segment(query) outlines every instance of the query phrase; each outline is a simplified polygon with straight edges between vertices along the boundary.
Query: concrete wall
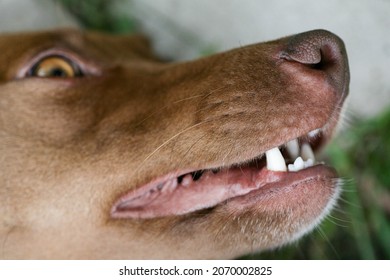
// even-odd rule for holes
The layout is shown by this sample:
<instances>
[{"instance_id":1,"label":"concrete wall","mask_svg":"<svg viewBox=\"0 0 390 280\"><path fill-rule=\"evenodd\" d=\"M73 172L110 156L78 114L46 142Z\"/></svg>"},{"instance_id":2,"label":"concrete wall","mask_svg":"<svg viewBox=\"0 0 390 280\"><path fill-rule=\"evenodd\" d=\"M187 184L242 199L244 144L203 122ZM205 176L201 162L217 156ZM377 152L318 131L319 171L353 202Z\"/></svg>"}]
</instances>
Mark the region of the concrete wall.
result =
<instances>
[{"instance_id":1,"label":"concrete wall","mask_svg":"<svg viewBox=\"0 0 390 280\"><path fill-rule=\"evenodd\" d=\"M62 7L51 0L0 0L0 32L21 31L45 29L60 27L76 27L77 23Z\"/></svg>"}]
</instances>

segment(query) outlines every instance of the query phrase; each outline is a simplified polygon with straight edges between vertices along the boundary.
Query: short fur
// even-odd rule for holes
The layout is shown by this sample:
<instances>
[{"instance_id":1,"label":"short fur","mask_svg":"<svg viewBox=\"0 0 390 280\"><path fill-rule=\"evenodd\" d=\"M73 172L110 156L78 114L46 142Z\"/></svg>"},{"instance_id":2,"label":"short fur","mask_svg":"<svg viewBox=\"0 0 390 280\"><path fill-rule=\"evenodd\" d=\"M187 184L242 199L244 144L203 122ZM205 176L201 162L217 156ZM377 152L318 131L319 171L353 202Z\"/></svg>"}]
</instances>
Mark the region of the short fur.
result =
<instances>
[{"instance_id":1,"label":"short fur","mask_svg":"<svg viewBox=\"0 0 390 280\"><path fill-rule=\"evenodd\" d=\"M71 30L58 30L38 33L7 34L0 37L0 258L13 259L99 259L232 258L248 253L277 247L294 240L314 227L333 205L339 191L334 174L301 179L292 185L266 190L256 203L244 200L235 200L189 214L151 219L118 219L111 216L111 207L121 195L158 177L177 170L191 170L220 167L249 161L270 149L321 127L325 140L329 139L337 123L340 110L348 88L348 68L342 41L325 31L318 31L265 43L243 47L190 62L166 63L153 56L147 40L140 36L116 36ZM47 53L63 54L79 64L85 76L72 79L24 77L29 68ZM321 68L320 62L304 61L315 54L299 57L302 52L311 52L308 42L326 45L321 52L331 51L330 60L334 59L332 45L338 45L340 63Z\"/></svg>"}]
</instances>

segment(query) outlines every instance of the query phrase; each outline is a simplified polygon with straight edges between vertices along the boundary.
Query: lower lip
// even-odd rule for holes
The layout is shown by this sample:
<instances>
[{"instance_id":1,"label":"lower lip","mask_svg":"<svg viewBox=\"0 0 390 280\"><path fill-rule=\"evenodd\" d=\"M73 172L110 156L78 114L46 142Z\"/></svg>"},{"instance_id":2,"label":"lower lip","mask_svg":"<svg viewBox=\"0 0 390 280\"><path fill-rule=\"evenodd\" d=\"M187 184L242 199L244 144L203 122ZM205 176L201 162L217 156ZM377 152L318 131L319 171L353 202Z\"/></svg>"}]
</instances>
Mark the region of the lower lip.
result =
<instances>
[{"instance_id":1,"label":"lower lip","mask_svg":"<svg viewBox=\"0 0 390 280\"><path fill-rule=\"evenodd\" d=\"M302 200L308 200L313 199L323 192L320 188L325 184L330 186L330 188L334 188L334 180L338 179L337 172L331 167L321 164L308 168L304 169L298 172L275 172L265 169L261 171L262 175L270 178L275 177L274 180L271 180L260 188L253 190L247 194L230 199L227 204L229 207L242 209L268 201L272 201L280 206L285 203L292 205L293 203L292 198L297 196L302 198Z\"/></svg>"},{"instance_id":2,"label":"lower lip","mask_svg":"<svg viewBox=\"0 0 390 280\"><path fill-rule=\"evenodd\" d=\"M285 200L288 201L291 195L305 196L305 194L299 192L306 192L308 200L311 196L315 197L320 191L316 190L319 181L326 182L338 177L336 173L332 168L322 165L317 165L297 172L278 172L270 171L263 167L259 169L253 166L244 168L235 168L223 171L218 175L206 174L199 180L193 182L191 186L179 186L174 189L159 191L154 191L152 196L146 195L153 185L158 184L159 181L153 182L143 187L125 195L116 203L112 210L112 217L117 218L153 218L189 214L198 210L216 207L223 205L232 207L237 210L246 208L251 205L255 205L261 201L263 203L269 198L281 200L274 203L281 203ZM298 186L305 186L312 185L311 190L306 190Z\"/></svg>"}]
</instances>

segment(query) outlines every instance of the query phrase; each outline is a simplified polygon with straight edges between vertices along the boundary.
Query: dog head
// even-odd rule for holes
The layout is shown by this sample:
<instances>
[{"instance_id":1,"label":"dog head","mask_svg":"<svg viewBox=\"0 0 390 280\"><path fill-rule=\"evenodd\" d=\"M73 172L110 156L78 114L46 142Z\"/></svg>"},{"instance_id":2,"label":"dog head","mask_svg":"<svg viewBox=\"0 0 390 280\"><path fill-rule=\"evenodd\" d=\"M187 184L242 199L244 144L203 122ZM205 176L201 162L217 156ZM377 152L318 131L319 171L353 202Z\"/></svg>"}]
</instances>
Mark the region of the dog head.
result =
<instances>
[{"instance_id":1,"label":"dog head","mask_svg":"<svg viewBox=\"0 0 390 280\"><path fill-rule=\"evenodd\" d=\"M231 258L250 252L274 248L295 240L313 228L329 212L339 193L337 174L331 167L316 163L312 153L320 149L331 137L337 125L343 102L348 92L349 76L345 49L341 39L326 31L319 30L241 48L188 62L168 63L161 61L152 54L147 40L140 36L124 37L69 30L1 35L0 40L0 211L0 255L6 258Z\"/></svg>"}]
</instances>

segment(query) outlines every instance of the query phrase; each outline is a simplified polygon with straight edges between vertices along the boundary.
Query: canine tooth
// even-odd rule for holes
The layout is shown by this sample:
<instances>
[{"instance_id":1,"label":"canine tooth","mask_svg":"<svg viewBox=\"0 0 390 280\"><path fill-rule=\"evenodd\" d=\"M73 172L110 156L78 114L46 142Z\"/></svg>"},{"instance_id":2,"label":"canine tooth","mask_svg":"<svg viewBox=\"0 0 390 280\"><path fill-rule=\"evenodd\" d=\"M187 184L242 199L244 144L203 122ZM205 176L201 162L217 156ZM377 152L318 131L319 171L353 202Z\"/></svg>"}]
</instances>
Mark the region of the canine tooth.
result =
<instances>
[{"instance_id":1,"label":"canine tooth","mask_svg":"<svg viewBox=\"0 0 390 280\"><path fill-rule=\"evenodd\" d=\"M292 140L286 143L286 147L289 154L292 159L294 159L298 157L299 155L299 146L297 138Z\"/></svg>"},{"instance_id":2,"label":"canine tooth","mask_svg":"<svg viewBox=\"0 0 390 280\"><path fill-rule=\"evenodd\" d=\"M280 151L277 147L274 148L267 151L266 152L267 169L273 171L287 171L286 165L283 156Z\"/></svg>"},{"instance_id":3,"label":"canine tooth","mask_svg":"<svg viewBox=\"0 0 390 280\"><path fill-rule=\"evenodd\" d=\"M303 160L307 161L305 160L312 159L314 163L315 161L315 157L313 151L311 147L308 143L303 143L301 149L301 155L303 159Z\"/></svg>"}]
</instances>

